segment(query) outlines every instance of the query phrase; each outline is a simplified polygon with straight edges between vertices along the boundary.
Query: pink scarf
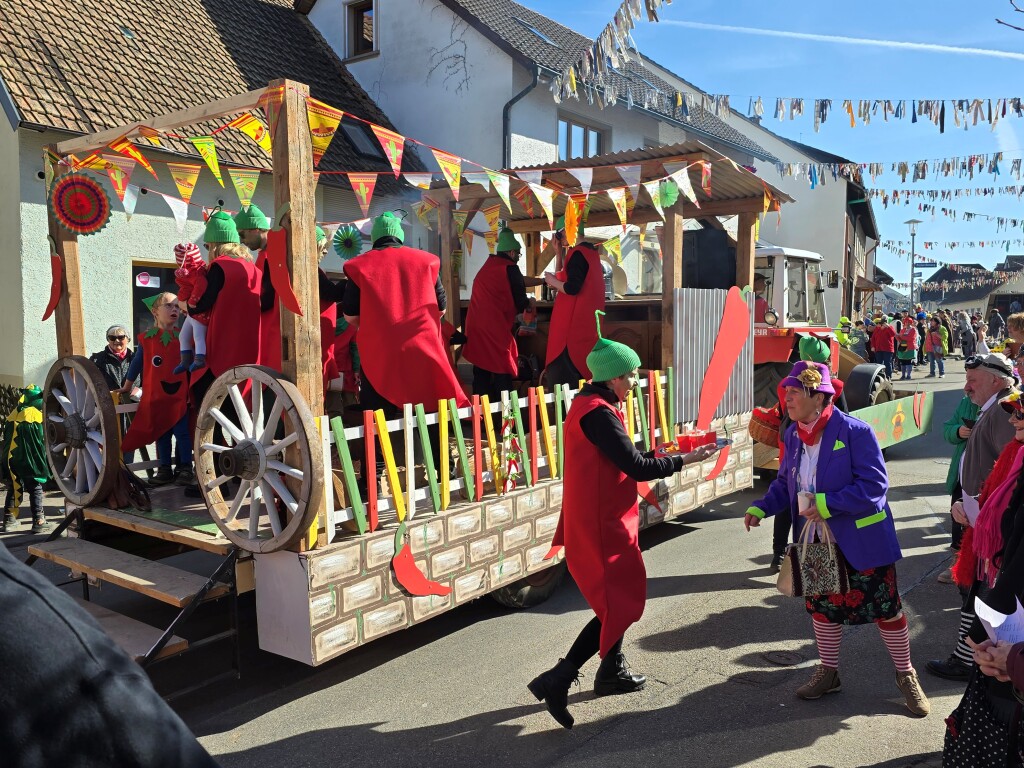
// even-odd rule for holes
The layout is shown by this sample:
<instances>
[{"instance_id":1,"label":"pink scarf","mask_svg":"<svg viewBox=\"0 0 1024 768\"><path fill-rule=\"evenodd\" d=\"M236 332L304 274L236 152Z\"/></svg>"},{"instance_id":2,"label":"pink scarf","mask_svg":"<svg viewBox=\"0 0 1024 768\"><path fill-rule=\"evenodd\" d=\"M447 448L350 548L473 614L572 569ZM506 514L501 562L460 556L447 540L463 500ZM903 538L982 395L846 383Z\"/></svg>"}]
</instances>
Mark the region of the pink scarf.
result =
<instances>
[{"instance_id":1,"label":"pink scarf","mask_svg":"<svg viewBox=\"0 0 1024 768\"><path fill-rule=\"evenodd\" d=\"M119 352L108 348L108 351L115 355L119 360L124 360L126 356L128 351L128 347Z\"/></svg>"},{"instance_id":2,"label":"pink scarf","mask_svg":"<svg viewBox=\"0 0 1024 768\"><path fill-rule=\"evenodd\" d=\"M990 493L981 508L974 527L973 548L978 557L979 577L985 580L991 587L994 583L998 570L993 560L1003 547L1002 520L1019 477L1024 460L1024 444L1020 444L1015 455L1009 471L1005 477Z\"/></svg>"}]
</instances>

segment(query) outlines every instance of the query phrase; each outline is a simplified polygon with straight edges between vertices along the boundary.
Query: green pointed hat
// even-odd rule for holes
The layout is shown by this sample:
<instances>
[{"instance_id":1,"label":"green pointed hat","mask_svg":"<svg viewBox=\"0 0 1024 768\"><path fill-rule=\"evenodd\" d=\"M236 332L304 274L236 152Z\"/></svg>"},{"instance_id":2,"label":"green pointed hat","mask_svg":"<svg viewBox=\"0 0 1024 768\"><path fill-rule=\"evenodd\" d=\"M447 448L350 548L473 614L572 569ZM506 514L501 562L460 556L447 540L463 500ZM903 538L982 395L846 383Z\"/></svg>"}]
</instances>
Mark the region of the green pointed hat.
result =
<instances>
[{"instance_id":1,"label":"green pointed hat","mask_svg":"<svg viewBox=\"0 0 1024 768\"><path fill-rule=\"evenodd\" d=\"M496 250L497 253L502 253L510 251L522 251L522 246L512 230L506 227L500 231L497 239Z\"/></svg>"},{"instance_id":2,"label":"green pointed hat","mask_svg":"<svg viewBox=\"0 0 1024 768\"><path fill-rule=\"evenodd\" d=\"M239 243L238 227L230 215L218 208L210 216L207 222L204 234L204 242L208 244Z\"/></svg>"},{"instance_id":3,"label":"green pointed hat","mask_svg":"<svg viewBox=\"0 0 1024 768\"><path fill-rule=\"evenodd\" d=\"M143 302L150 311L150 312L154 312L154 306L159 298L164 294L161 292L148 297L142 299Z\"/></svg>"},{"instance_id":4,"label":"green pointed hat","mask_svg":"<svg viewBox=\"0 0 1024 768\"><path fill-rule=\"evenodd\" d=\"M385 212L374 219L371 235L371 242L376 243L377 240L386 237L393 237L404 243L405 234L402 224L402 219L391 212Z\"/></svg>"},{"instance_id":5,"label":"green pointed hat","mask_svg":"<svg viewBox=\"0 0 1024 768\"><path fill-rule=\"evenodd\" d=\"M251 205L239 211L234 217L235 226L238 231L247 230L267 230L271 229L269 220L261 210L255 205Z\"/></svg>"},{"instance_id":6,"label":"green pointed hat","mask_svg":"<svg viewBox=\"0 0 1024 768\"><path fill-rule=\"evenodd\" d=\"M831 352L828 344L822 340L812 336L801 336L798 345L800 360L821 363L829 363Z\"/></svg>"},{"instance_id":7,"label":"green pointed hat","mask_svg":"<svg viewBox=\"0 0 1024 768\"><path fill-rule=\"evenodd\" d=\"M600 321L600 316L606 314L600 310L595 310L595 315L597 326L598 340L593 349L587 356L586 363L591 372L593 382L606 382L628 373L640 367L641 361L636 352L629 347L621 343L605 339L601 336Z\"/></svg>"}]
</instances>

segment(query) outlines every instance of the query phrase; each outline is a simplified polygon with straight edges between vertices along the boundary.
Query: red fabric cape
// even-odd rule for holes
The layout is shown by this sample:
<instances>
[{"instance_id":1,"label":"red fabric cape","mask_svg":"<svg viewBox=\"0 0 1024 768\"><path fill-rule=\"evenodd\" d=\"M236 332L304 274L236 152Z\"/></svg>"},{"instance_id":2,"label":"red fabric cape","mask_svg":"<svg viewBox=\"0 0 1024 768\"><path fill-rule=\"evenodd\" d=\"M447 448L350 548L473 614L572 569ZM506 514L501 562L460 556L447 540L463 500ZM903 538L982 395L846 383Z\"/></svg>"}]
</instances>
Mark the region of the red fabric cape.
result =
<instances>
[{"instance_id":1,"label":"red fabric cape","mask_svg":"<svg viewBox=\"0 0 1024 768\"><path fill-rule=\"evenodd\" d=\"M281 320L281 299L275 295L275 299L270 309L260 314L260 364L267 366L279 372L282 370ZM266 251L261 251L257 257L256 266L260 273L260 285L262 288L262 275L269 267Z\"/></svg>"},{"instance_id":2,"label":"red fabric cape","mask_svg":"<svg viewBox=\"0 0 1024 768\"><path fill-rule=\"evenodd\" d=\"M579 293L574 296L562 293L558 294L555 300L549 327L545 366L550 365L567 347L573 364L585 379L591 379L591 374L586 362L586 357L593 349L597 341L597 330L594 312L605 308L605 291L603 271L599 254L591 245L580 244L569 255L578 252L584 255L589 267L585 281ZM567 272L563 270L556 275L562 280L567 279Z\"/></svg>"},{"instance_id":3,"label":"red fabric cape","mask_svg":"<svg viewBox=\"0 0 1024 768\"><path fill-rule=\"evenodd\" d=\"M157 328L138 335L138 347L144 355L142 378L143 394L129 429L122 442L122 451L132 451L152 443L169 431L187 412L188 381L185 373L175 375L173 371L180 359L180 348L176 330L171 334L172 338L164 345L163 338L164 333Z\"/></svg>"},{"instance_id":4,"label":"red fabric cape","mask_svg":"<svg viewBox=\"0 0 1024 768\"><path fill-rule=\"evenodd\" d=\"M218 295L211 311L207 334L207 367L218 377L232 367L260 363L261 312L260 303L261 273L254 264L246 260L222 256L213 261L223 269L224 284Z\"/></svg>"},{"instance_id":5,"label":"red fabric cape","mask_svg":"<svg viewBox=\"0 0 1024 768\"><path fill-rule=\"evenodd\" d=\"M631 624L642 616L646 599L646 571L638 543L639 521L637 482L623 473L583 433L579 421L588 413L600 407L610 408L624 424L623 414L598 395L579 395L573 402L565 422L565 457L562 511L552 546L564 546L567 565L582 594L601 622L600 654L603 658Z\"/></svg>"},{"instance_id":6,"label":"red fabric cape","mask_svg":"<svg viewBox=\"0 0 1024 768\"><path fill-rule=\"evenodd\" d=\"M518 371L518 349L512 330L517 312L511 293L507 269L513 263L499 256L492 255L486 260L473 281L472 294L466 321L466 332L467 340L462 353L468 362L491 373L516 375Z\"/></svg>"},{"instance_id":7,"label":"red fabric cape","mask_svg":"<svg viewBox=\"0 0 1024 768\"><path fill-rule=\"evenodd\" d=\"M345 263L344 271L360 290L360 313L357 337L363 373L377 392L395 406L422 403L431 411L436 409L438 400L456 398L459 407L467 407L469 402L449 363L441 336L441 323L434 288L440 269L439 257L417 249L404 246L368 251Z\"/></svg>"}]
</instances>

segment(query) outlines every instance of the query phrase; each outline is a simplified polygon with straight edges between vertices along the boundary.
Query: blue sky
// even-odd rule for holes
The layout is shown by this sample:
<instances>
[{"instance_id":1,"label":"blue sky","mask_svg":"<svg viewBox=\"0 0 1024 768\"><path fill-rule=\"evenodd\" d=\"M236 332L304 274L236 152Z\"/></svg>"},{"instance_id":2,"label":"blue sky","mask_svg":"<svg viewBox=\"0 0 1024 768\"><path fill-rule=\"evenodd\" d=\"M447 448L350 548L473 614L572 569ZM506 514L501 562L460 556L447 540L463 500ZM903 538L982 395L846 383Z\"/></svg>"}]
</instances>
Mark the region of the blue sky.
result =
<instances>
[{"instance_id":1,"label":"blue sky","mask_svg":"<svg viewBox=\"0 0 1024 768\"><path fill-rule=\"evenodd\" d=\"M710 94L730 94L733 108L746 112L750 97L763 97L767 127L780 134L859 162L885 162L887 171L869 186L881 189L953 189L1024 184L1008 174L1011 159L1024 157L1024 118L1006 117L994 132L982 123L966 131L954 128L949 113L944 135L931 122L883 121L878 114L869 125L851 129L841 109L843 99L957 99L1024 97L1024 33L996 24L995 17L1024 25L1024 14L1015 14L1006 0L887 0L864 0L856 4L802 0L780 2L678 0L661 8L661 23L640 22L633 34L640 51ZM917 242L1024 239L1024 231L997 232L995 222L952 220L917 211L918 198L909 207L874 204L882 239L908 239L906 219L921 218ZM930 176L926 181L903 183L888 167L892 161L928 159L1004 151L1003 175L976 174L974 180ZM561 0L521 0L525 5L594 38L613 17L619 0L589 0L586 4ZM1013 196L959 198L939 205L963 211L1024 219L1024 203ZM949 262L977 262L990 267L1006 255L1001 249L959 249L931 254ZM772 119L776 97L807 99L804 118L782 122ZM876 262L900 281L908 280L909 262L879 248ZM833 98L833 111L819 133L814 133L811 107L814 98ZM754 34L720 27L772 30L786 36ZM792 37L788 34L822 36L821 40ZM838 37L880 42L840 42ZM938 47L923 50L904 43ZM1010 253L1024 253L1024 247L1011 247Z\"/></svg>"}]
</instances>

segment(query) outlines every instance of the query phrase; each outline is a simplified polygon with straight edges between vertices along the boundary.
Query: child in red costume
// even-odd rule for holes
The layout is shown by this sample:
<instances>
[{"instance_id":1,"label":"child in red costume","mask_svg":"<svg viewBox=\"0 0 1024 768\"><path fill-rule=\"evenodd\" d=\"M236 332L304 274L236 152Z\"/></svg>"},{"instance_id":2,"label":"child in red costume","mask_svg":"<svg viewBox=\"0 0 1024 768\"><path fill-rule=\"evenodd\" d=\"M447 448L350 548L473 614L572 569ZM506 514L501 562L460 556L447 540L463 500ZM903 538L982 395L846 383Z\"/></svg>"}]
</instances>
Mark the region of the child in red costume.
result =
<instances>
[{"instance_id":1,"label":"child in red costume","mask_svg":"<svg viewBox=\"0 0 1024 768\"><path fill-rule=\"evenodd\" d=\"M174 247L175 258L179 268L175 272L175 277L178 288L178 302L188 314L179 333L181 360L174 370L175 374L197 371L206 366L206 330L209 320L209 314L196 312L195 306L207 289L207 266L201 256L198 246L192 243L180 243Z\"/></svg>"}]
</instances>

